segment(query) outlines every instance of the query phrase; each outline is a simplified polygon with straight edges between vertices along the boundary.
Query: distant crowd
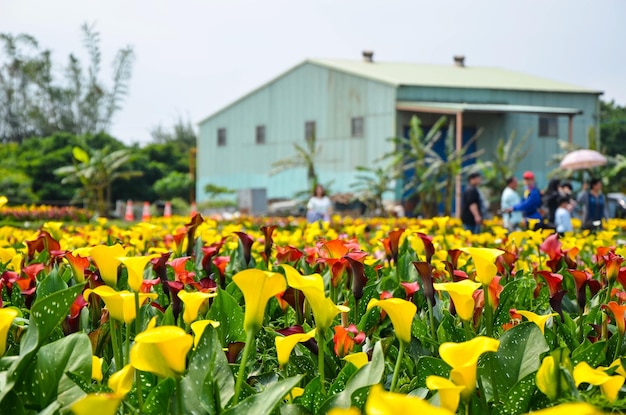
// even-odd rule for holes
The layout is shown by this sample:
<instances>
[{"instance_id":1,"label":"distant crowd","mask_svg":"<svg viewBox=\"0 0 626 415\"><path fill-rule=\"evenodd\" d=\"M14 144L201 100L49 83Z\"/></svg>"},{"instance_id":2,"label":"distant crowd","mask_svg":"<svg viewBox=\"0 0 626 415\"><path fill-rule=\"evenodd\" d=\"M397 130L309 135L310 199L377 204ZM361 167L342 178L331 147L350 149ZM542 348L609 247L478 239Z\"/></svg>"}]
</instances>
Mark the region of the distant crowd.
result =
<instances>
[{"instance_id":1,"label":"distant crowd","mask_svg":"<svg viewBox=\"0 0 626 415\"><path fill-rule=\"evenodd\" d=\"M535 177L532 171L527 171L523 174L524 190L522 196L518 192L518 180L514 176L507 178L505 188L502 192L500 202L500 213L503 218L504 226L510 231L526 228L541 229L554 229L560 234L573 231L572 218L577 216L581 221L583 230L595 231L602 227L602 221L608 219L608 204L605 196L602 192L602 183L600 179L595 178L584 184L578 195L574 197L572 183L552 178L546 189L542 191L536 187ZM475 233L480 233L488 204L479 188L482 179L480 173L471 173L468 178L468 184L463 192L461 218L465 229Z\"/></svg>"}]
</instances>

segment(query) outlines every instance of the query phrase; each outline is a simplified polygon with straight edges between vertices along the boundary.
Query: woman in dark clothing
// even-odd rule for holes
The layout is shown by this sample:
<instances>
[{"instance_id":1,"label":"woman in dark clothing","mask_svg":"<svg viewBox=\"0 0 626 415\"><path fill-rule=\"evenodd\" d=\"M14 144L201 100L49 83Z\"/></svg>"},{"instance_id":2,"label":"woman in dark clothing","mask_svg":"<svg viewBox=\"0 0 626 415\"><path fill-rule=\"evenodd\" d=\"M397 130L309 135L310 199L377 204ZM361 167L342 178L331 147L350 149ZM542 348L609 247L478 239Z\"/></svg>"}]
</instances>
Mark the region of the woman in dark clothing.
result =
<instances>
[{"instance_id":1,"label":"woman in dark clothing","mask_svg":"<svg viewBox=\"0 0 626 415\"><path fill-rule=\"evenodd\" d=\"M555 218L555 213L558 207L558 200L560 196L559 190L560 180L558 179L551 179L543 195L542 201L544 205L548 212L547 216L548 222L550 225L554 224Z\"/></svg>"}]
</instances>

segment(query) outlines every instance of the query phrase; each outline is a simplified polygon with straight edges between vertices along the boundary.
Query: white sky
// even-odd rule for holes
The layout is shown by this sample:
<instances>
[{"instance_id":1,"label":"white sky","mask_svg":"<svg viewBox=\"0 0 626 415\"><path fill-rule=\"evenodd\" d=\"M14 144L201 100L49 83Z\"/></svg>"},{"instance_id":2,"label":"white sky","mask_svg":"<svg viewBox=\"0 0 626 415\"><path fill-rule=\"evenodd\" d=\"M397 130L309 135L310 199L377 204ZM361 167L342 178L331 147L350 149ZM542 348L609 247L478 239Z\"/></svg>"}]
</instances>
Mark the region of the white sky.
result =
<instances>
[{"instance_id":1,"label":"white sky","mask_svg":"<svg viewBox=\"0 0 626 415\"><path fill-rule=\"evenodd\" d=\"M126 45L133 45L136 54L129 94L114 122L111 134L128 143L150 141L150 128L160 124L169 128L180 114L196 122L279 74L309 57L360 59L362 49L373 49L377 60L452 64L453 54L465 54L467 65L503 67L603 91L604 97L626 106L626 56L624 52L626 0L377 0L194 0L113 0L101 1L71 0L0 0L0 32L27 33L35 36L43 47L51 49L56 62L64 64L72 51L86 61L80 28L83 22L95 23L102 40L104 78L109 79L109 69L116 51Z\"/></svg>"}]
</instances>

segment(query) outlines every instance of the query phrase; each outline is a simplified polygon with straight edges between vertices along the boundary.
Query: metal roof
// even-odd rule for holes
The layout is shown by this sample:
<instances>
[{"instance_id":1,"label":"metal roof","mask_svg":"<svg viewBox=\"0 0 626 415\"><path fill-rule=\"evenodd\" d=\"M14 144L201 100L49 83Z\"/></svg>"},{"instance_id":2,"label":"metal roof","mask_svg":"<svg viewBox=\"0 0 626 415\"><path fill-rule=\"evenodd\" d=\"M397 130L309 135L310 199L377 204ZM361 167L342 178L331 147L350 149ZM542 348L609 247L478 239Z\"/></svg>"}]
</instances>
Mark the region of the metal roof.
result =
<instances>
[{"instance_id":1,"label":"metal roof","mask_svg":"<svg viewBox=\"0 0 626 415\"><path fill-rule=\"evenodd\" d=\"M536 76L499 68L489 67L445 65L390 62L368 62L361 60L309 59L308 62L336 70L367 78L396 86L422 86L460 88L475 88L507 90L541 91L575 93L588 93L601 94L602 92Z\"/></svg>"},{"instance_id":2,"label":"metal roof","mask_svg":"<svg viewBox=\"0 0 626 415\"><path fill-rule=\"evenodd\" d=\"M456 103L405 101L399 101L396 105L396 109L405 111L426 112L443 113L450 114L460 112L508 113L526 113L539 114L562 115L575 115L583 113L580 109L575 108L553 107L525 105L491 104Z\"/></svg>"}]
</instances>

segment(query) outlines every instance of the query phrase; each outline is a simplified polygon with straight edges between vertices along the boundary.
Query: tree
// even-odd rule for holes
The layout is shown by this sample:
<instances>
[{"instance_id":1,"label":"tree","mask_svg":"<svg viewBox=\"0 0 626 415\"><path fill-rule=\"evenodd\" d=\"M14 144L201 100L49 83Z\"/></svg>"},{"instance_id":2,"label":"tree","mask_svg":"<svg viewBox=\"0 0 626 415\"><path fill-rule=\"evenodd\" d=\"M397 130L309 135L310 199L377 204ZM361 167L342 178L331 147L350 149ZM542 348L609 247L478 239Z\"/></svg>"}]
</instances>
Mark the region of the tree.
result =
<instances>
[{"instance_id":1,"label":"tree","mask_svg":"<svg viewBox=\"0 0 626 415\"><path fill-rule=\"evenodd\" d=\"M385 194L394 190L394 182L392 172L389 168L381 167L375 167L357 166L356 170L360 173L355 176L356 181L351 185L359 194L358 198L365 204L369 213L378 216L388 216L383 205L383 199Z\"/></svg>"},{"instance_id":2,"label":"tree","mask_svg":"<svg viewBox=\"0 0 626 415\"><path fill-rule=\"evenodd\" d=\"M8 34L0 34L0 41L3 45L3 55L0 55L0 140L4 142L22 142L25 138L33 136L47 136L57 132L67 132L77 135L107 131L111 124L114 114L120 109L123 98L127 95L134 53L131 47L122 48L117 52L113 65L113 78L110 88L99 79L101 62L100 35L93 27L86 24L82 26L85 47L89 55L89 62L86 72L75 55L70 55L67 66L61 70L53 66L50 51L41 49L33 36L22 34L15 36ZM57 80L57 73L64 73L62 83Z\"/></svg>"},{"instance_id":3,"label":"tree","mask_svg":"<svg viewBox=\"0 0 626 415\"><path fill-rule=\"evenodd\" d=\"M600 134L602 146L605 150L607 154L617 154L626 155L626 106L619 106L613 101L608 102L600 101Z\"/></svg>"},{"instance_id":4,"label":"tree","mask_svg":"<svg viewBox=\"0 0 626 415\"><path fill-rule=\"evenodd\" d=\"M184 199L188 197L190 190L192 186L192 182L189 174L175 171L172 171L164 177L156 181L153 186L154 191L159 198L166 200L176 198L180 198Z\"/></svg>"},{"instance_id":5,"label":"tree","mask_svg":"<svg viewBox=\"0 0 626 415\"><path fill-rule=\"evenodd\" d=\"M55 174L63 177L62 183L80 183L83 191L76 196L86 200L89 207L94 209L101 216L107 216L110 208L111 192L111 184L118 179L128 179L141 176L142 172L134 171L122 171L121 168L132 159L132 152L126 148L110 152L108 147L98 150L91 150L91 155L79 146L73 148L74 164L55 169Z\"/></svg>"},{"instance_id":6,"label":"tree","mask_svg":"<svg viewBox=\"0 0 626 415\"><path fill-rule=\"evenodd\" d=\"M295 154L289 157L276 161L272 163L273 168L269 174L274 175L290 169L304 167L307 173L307 194L312 194L319 181L315 165L318 158L322 150L321 145L316 147L316 136L314 132L306 141L306 146L302 146L297 143L293 143Z\"/></svg>"},{"instance_id":7,"label":"tree","mask_svg":"<svg viewBox=\"0 0 626 415\"><path fill-rule=\"evenodd\" d=\"M515 172L519 164L526 156L531 149L527 146L530 135L529 130L518 142L516 132L512 131L506 140L500 137L497 147L492 154L492 160L485 162L480 162L479 166L484 178L483 186L487 188L489 192L489 200L491 204L499 204L500 197L501 193L506 186L506 179L512 176Z\"/></svg>"},{"instance_id":8,"label":"tree","mask_svg":"<svg viewBox=\"0 0 626 415\"><path fill-rule=\"evenodd\" d=\"M188 154L191 149L196 147L197 143L197 135L190 120L189 119L185 120L179 116L174 125L169 130L160 125L152 129L151 132L153 143L158 144L173 144L179 148L180 152Z\"/></svg>"}]
</instances>

